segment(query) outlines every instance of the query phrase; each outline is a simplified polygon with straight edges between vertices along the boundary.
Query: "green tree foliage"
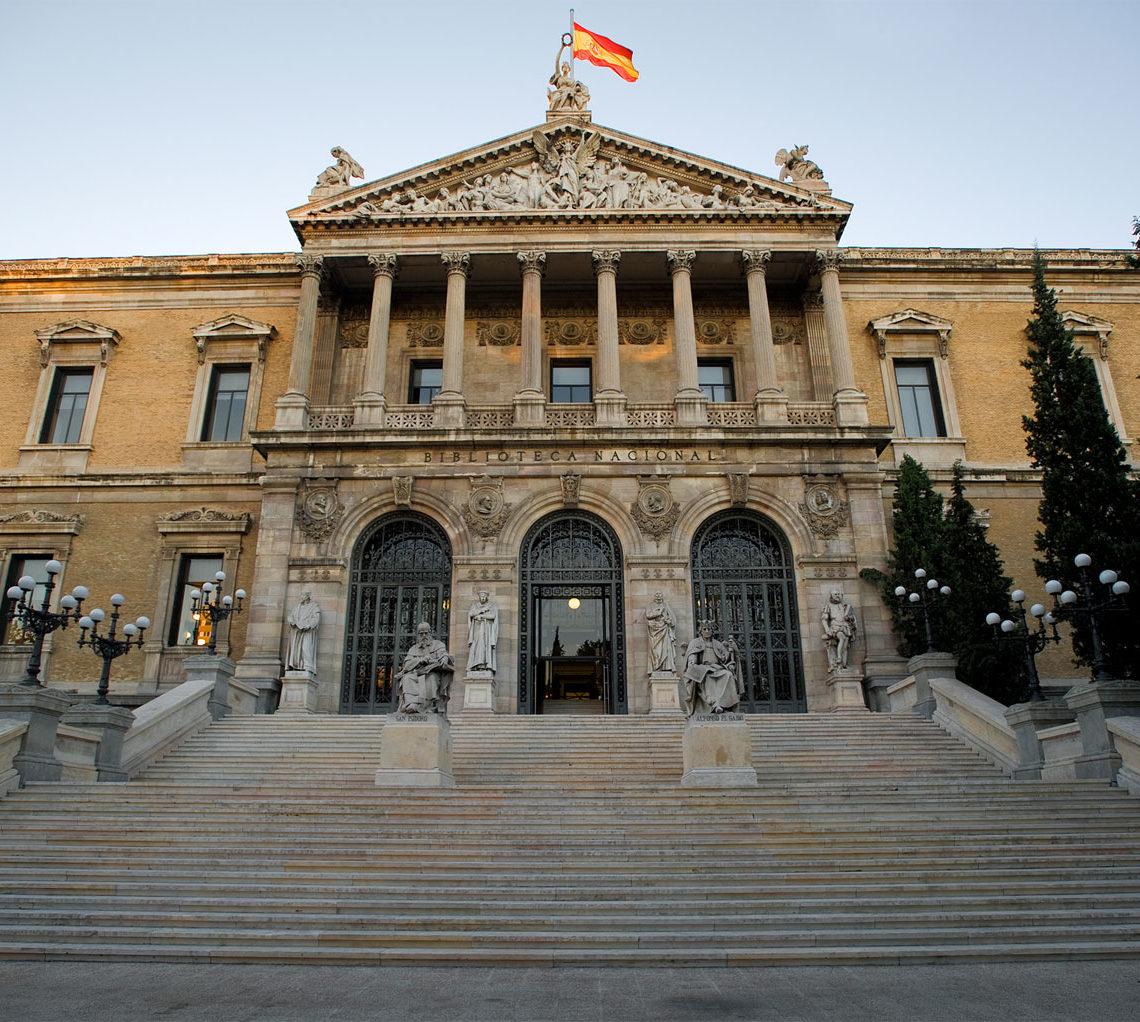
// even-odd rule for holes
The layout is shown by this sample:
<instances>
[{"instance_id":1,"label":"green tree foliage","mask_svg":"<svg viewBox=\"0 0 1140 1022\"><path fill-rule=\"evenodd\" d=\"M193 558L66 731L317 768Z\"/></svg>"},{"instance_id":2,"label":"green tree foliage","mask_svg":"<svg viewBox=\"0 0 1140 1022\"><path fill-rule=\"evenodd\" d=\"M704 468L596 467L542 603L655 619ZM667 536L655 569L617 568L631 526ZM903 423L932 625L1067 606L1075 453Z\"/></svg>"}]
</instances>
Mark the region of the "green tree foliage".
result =
<instances>
[{"instance_id":1,"label":"green tree foliage","mask_svg":"<svg viewBox=\"0 0 1140 1022\"><path fill-rule=\"evenodd\" d=\"M1042 469L1042 498L1038 515L1041 528L1036 535L1036 570L1042 579L1057 578L1069 589L1079 581L1072 559L1080 551L1090 555L1095 569L1115 568L1135 587L1140 581L1140 483L1130 477L1126 453L1105 409L1093 362L1076 347L1059 314L1055 292L1046 284L1044 259L1036 254L1033 273L1034 314L1028 328L1029 342L1028 356L1021 364L1030 371L1035 415L1023 417L1027 451L1034 467ZM1119 676L1140 677L1140 642L1137 638L1137 621L1122 614L1107 628L1111 670ZM1089 638L1078 617L1074 622L1074 648L1080 661L1089 663Z\"/></svg>"},{"instance_id":2,"label":"green tree foliage","mask_svg":"<svg viewBox=\"0 0 1140 1022\"><path fill-rule=\"evenodd\" d=\"M1129 265L1135 268L1140 268L1140 217L1133 217L1133 228L1132 233L1135 239L1134 246L1136 250L1137 254L1133 254L1128 257Z\"/></svg>"}]
</instances>

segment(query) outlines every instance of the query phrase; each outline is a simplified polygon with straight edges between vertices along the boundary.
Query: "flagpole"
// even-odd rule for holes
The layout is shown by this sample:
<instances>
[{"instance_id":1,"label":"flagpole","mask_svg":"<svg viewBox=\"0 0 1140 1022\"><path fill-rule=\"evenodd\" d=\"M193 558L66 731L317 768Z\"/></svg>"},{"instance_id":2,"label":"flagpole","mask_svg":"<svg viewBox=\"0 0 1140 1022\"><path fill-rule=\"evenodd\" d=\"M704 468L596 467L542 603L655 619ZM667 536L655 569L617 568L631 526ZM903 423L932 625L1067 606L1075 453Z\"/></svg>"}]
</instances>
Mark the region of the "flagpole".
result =
<instances>
[{"instance_id":1,"label":"flagpole","mask_svg":"<svg viewBox=\"0 0 1140 1022\"><path fill-rule=\"evenodd\" d=\"M575 13L574 9L570 9L570 29L571 45L570 43L571 55L570 65L571 73L571 81L576 81L576 74L574 50L574 37Z\"/></svg>"}]
</instances>

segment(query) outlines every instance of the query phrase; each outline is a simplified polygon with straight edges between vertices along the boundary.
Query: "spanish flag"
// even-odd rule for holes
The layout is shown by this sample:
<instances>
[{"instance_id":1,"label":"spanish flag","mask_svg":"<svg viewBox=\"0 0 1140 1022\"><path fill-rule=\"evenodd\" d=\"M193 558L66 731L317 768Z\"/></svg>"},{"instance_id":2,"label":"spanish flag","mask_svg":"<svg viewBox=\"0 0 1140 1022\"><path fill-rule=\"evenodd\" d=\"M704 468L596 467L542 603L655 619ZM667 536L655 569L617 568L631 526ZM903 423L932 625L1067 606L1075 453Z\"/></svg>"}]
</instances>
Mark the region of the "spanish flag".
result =
<instances>
[{"instance_id":1,"label":"spanish flag","mask_svg":"<svg viewBox=\"0 0 1140 1022\"><path fill-rule=\"evenodd\" d=\"M627 82L634 82L639 78L639 72L633 67L631 50L616 43L604 36L588 31L575 22L573 26L573 58L587 60L596 66L607 67L611 69Z\"/></svg>"}]
</instances>

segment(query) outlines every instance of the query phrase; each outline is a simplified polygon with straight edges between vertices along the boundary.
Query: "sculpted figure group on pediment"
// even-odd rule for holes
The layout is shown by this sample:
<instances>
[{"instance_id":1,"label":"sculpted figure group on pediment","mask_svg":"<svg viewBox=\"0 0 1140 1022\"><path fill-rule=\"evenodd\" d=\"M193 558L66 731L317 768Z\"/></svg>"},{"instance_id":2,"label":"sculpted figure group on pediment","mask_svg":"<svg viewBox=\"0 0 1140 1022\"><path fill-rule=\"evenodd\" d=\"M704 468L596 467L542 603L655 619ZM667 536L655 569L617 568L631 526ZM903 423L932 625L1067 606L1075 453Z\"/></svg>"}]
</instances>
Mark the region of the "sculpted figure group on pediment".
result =
<instances>
[{"instance_id":1,"label":"sculpted figure group on pediment","mask_svg":"<svg viewBox=\"0 0 1140 1022\"><path fill-rule=\"evenodd\" d=\"M660 176L654 177L626 166L620 157L599 158L600 136L596 133L568 136L554 143L542 132L536 129L532 141L537 159L525 165L475 177L453 189L443 185L432 198L412 188L400 189L380 200L363 203L355 209L356 216L365 218L387 214L428 214L458 212L565 209L592 210L646 209L712 211L717 210L743 211L780 208L778 203L760 197L751 184L729 195L721 184L713 185L708 193L700 193L674 179Z\"/></svg>"}]
</instances>

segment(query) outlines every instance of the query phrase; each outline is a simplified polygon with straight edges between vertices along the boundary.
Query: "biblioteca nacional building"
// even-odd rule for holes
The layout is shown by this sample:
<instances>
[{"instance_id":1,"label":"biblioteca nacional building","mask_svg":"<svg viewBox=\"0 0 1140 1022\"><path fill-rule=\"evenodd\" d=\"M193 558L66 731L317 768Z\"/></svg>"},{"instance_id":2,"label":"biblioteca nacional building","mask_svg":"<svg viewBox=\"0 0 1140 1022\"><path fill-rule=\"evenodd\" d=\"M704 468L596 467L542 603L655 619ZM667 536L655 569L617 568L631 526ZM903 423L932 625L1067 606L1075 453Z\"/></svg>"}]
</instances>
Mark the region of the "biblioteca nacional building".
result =
<instances>
[{"instance_id":1,"label":"biblioteca nacional building","mask_svg":"<svg viewBox=\"0 0 1140 1022\"><path fill-rule=\"evenodd\" d=\"M778 152L776 177L757 174L595 124L577 96L554 96L544 124L372 183L344 149L290 218L302 247L297 253L0 262L0 325L8 410L0 427L0 558L6 587L58 558L65 590L83 583L102 606L112 591L153 622L141 650L115 663L111 699L135 706L179 684L198 641L190 592L225 571L225 591L248 590L246 605L213 638L237 666L230 698L241 710L272 711L292 655L290 618L302 604L320 611L304 655L316 665L307 699L322 713L385 713L396 709L395 675L424 620L455 659L453 712L642 714L677 708L683 648L705 620L738 650L746 712L797 712L863 704L906 673L878 593L858 573L886 560L894 468L908 452L944 482L955 459L965 461L968 497L983 511L1014 579L1033 589L1032 546L1040 479L1026 460L1020 416L1030 411L1024 329L1031 310L1031 251L839 248L853 205L837 197L804 146ZM1095 362L1108 412L1126 444L1140 427L1140 280L1120 251L1045 251L1068 323ZM48 638L45 675L53 687L93 692L98 662L61 631ZM843 666L829 658L820 617L835 590L859 622ZM19 679L28 653L16 626L7 622L0 662L5 682ZM676 664L649 637L662 612L676 621ZM497 611L487 627L470 620L471 608Z\"/></svg>"}]
</instances>

